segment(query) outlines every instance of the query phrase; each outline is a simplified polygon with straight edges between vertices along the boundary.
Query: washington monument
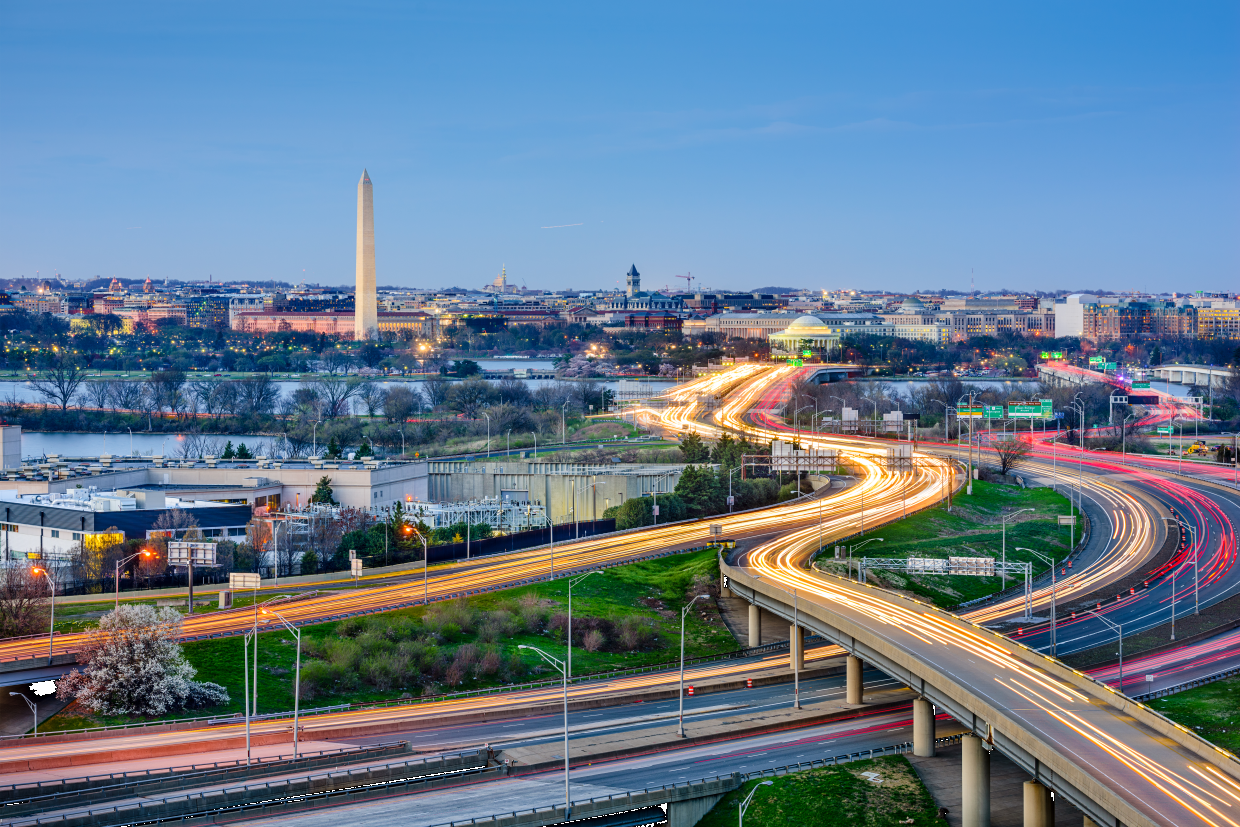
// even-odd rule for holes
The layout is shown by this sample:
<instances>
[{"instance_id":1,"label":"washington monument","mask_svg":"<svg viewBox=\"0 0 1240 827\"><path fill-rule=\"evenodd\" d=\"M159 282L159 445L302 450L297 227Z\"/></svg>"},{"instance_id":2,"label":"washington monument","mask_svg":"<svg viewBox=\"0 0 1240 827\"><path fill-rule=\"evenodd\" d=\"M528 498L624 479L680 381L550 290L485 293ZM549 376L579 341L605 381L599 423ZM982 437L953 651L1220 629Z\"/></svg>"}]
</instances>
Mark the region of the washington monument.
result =
<instances>
[{"instance_id":1,"label":"washington monument","mask_svg":"<svg viewBox=\"0 0 1240 827\"><path fill-rule=\"evenodd\" d=\"M356 281L354 305L355 325L355 340L365 340L376 335L378 327L374 239L373 200L372 183L365 169L358 185L356 268Z\"/></svg>"}]
</instances>

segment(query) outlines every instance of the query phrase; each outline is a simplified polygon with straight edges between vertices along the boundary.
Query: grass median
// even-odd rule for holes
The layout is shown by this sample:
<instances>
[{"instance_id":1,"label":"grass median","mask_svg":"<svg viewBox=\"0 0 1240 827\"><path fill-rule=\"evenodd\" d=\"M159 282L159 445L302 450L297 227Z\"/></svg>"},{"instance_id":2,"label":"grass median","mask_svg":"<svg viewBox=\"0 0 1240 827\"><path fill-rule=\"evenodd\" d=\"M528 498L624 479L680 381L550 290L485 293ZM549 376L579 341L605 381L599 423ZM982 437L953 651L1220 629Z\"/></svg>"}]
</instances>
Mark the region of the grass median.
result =
<instances>
[{"instance_id":1,"label":"grass median","mask_svg":"<svg viewBox=\"0 0 1240 827\"><path fill-rule=\"evenodd\" d=\"M1240 755L1240 678L1230 678L1188 690L1169 696L1149 701L1148 706L1179 724L1191 729L1200 737Z\"/></svg>"},{"instance_id":2,"label":"grass median","mask_svg":"<svg viewBox=\"0 0 1240 827\"><path fill-rule=\"evenodd\" d=\"M850 569L855 578L860 557L900 559L911 557L942 559L950 557L990 557L1000 561L1004 545L1001 519L1007 515L1006 554L1007 562L1032 562L1035 575L1049 568L1034 556L1017 548L1031 548L1060 561L1069 554L1069 528L1057 526L1057 516L1069 514L1069 500L1050 488L1029 488L975 481L972 495L957 493L950 512L945 503L913 514L842 544L841 558L836 560L834 544L816 559L823 571L844 575L849 572L848 546L856 551ZM871 570L868 577L871 582L924 599L947 609L1003 589L1003 578L962 575L909 574L902 571ZM1010 575L1006 583L1009 587L1022 581L1018 575Z\"/></svg>"},{"instance_id":3,"label":"grass median","mask_svg":"<svg viewBox=\"0 0 1240 827\"><path fill-rule=\"evenodd\" d=\"M752 827L784 827L788 825L815 825L822 827L892 827L896 825L941 825L934 800L905 757L893 756L798 772L773 778L753 780L727 795L698 823L700 827L731 827L737 823L739 803L764 781L772 783L756 790L744 817L744 823Z\"/></svg>"},{"instance_id":4,"label":"grass median","mask_svg":"<svg viewBox=\"0 0 1240 827\"><path fill-rule=\"evenodd\" d=\"M517 650L519 644L535 646L562 660L566 653L567 578L411 608L302 627L302 707L408 698L555 678L560 676L533 652ZM697 602L686 620L685 651L688 658L733 652L739 646L722 621L716 602L719 573L715 551L704 550L607 569L585 578L573 590L573 675L582 675L670 662L679 657L680 609L693 594L708 593L713 599ZM274 628L259 635L258 713L292 710L296 648L292 634ZM193 714L223 714L243 711L242 639L237 637L183 644L186 657L198 672L196 680L217 682L229 689L230 703ZM72 706L40 727L50 730L133 722L139 719L90 717ZM184 717L187 713L171 713L166 718Z\"/></svg>"}]
</instances>

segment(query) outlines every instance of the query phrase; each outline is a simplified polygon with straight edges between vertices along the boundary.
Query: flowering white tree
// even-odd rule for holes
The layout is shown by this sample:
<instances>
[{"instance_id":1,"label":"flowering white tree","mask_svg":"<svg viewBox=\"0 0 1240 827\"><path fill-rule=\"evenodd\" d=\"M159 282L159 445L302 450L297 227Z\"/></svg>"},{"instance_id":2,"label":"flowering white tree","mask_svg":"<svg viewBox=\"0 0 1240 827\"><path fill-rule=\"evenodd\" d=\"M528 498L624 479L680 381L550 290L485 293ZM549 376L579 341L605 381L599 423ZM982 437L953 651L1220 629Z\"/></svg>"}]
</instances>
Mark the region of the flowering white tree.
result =
<instances>
[{"instance_id":1,"label":"flowering white tree","mask_svg":"<svg viewBox=\"0 0 1240 827\"><path fill-rule=\"evenodd\" d=\"M196 671L186 660L178 642L182 619L179 613L169 608L158 610L146 605L123 605L101 618L98 629L91 634L86 646L79 654L80 670L75 670L58 682L57 695L62 699L74 698L91 712L107 715L161 715L171 710L228 702L228 692L218 684L193 681Z\"/></svg>"}]
</instances>

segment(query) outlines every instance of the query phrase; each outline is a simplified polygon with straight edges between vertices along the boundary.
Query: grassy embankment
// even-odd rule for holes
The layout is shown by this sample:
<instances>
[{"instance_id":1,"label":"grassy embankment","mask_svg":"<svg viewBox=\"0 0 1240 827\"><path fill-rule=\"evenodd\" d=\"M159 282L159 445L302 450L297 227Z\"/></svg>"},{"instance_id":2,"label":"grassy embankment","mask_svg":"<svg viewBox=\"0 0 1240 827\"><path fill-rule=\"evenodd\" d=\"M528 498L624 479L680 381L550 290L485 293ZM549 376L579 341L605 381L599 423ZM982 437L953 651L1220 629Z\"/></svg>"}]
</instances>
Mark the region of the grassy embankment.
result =
<instances>
[{"instance_id":1,"label":"grassy embankment","mask_svg":"<svg viewBox=\"0 0 1240 827\"><path fill-rule=\"evenodd\" d=\"M1048 567L1026 552L1015 551L1017 547L1033 548L1060 561L1069 551L1069 529L1057 527L1057 516L1069 514L1068 500L1049 488L1023 488L975 481L971 497L961 492L953 498L951 514L943 503L849 541L853 547L872 536L883 541L870 542L856 552L857 557L905 558L910 557L945 558L951 556L1000 558L1003 544L1000 517L1025 508L1033 508L1008 520L1006 544L1008 562L1034 562L1034 574ZM946 609L1002 589L1002 578L947 575L914 575L891 571L871 571L869 581L930 601ZM847 560L835 561L833 544L817 559L820 569L841 575L847 573ZM1008 579L1009 587L1019 581Z\"/></svg>"},{"instance_id":2,"label":"grassy embankment","mask_svg":"<svg viewBox=\"0 0 1240 827\"><path fill-rule=\"evenodd\" d=\"M794 824L821 827L890 827L897 825L929 826L944 823L937 819L937 805L905 757L895 756L794 773L769 779L773 785L757 790L745 814L745 824L751 827L781 827ZM700 827L731 827L736 824L739 804L761 780L754 780L724 797L699 823ZM881 783L876 783L860 774L867 772L877 773Z\"/></svg>"},{"instance_id":3,"label":"grassy embankment","mask_svg":"<svg viewBox=\"0 0 1240 827\"><path fill-rule=\"evenodd\" d=\"M517 652L517 644L535 645L555 657L565 657L563 617L567 607L567 580L560 579L454 601L303 627L303 707L374 701L551 678L553 673L533 652ZM718 570L715 551L707 550L613 568L587 578L573 589L574 675L669 662L678 656L679 610L689 596L708 586L717 595ZM185 655L198 671L197 679L219 683L229 689L229 705L188 713L169 714L168 718L243 711L242 638L185 643ZM269 630L259 637L259 712L292 710L295 649L290 633ZM693 657L733 651L738 647L712 601L700 601L686 624L686 656ZM49 730L125 722L129 719L99 719L70 708L43 726ZM604 637L596 651L586 651L585 634L592 630Z\"/></svg>"},{"instance_id":4,"label":"grassy embankment","mask_svg":"<svg viewBox=\"0 0 1240 827\"><path fill-rule=\"evenodd\" d=\"M1148 702L1150 707L1178 723L1193 730L1200 736L1235 753L1240 754L1240 677L1223 680Z\"/></svg>"}]
</instances>

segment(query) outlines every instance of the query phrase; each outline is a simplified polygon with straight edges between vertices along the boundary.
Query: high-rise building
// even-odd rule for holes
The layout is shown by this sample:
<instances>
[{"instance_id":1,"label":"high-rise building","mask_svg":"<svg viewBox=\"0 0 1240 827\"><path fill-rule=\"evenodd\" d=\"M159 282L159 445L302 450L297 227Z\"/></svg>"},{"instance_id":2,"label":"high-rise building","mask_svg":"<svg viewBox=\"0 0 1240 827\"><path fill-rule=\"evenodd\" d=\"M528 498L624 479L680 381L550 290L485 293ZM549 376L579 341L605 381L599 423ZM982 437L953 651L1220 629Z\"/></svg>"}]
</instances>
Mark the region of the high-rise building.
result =
<instances>
[{"instance_id":1,"label":"high-rise building","mask_svg":"<svg viewBox=\"0 0 1240 827\"><path fill-rule=\"evenodd\" d=\"M354 309L354 340L363 340L376 336L378 328L377 298L374 241L373 198L372 183L365 169L358 185L357 236L356 253L356 279Z\"/></svg>"}]
</instances>

